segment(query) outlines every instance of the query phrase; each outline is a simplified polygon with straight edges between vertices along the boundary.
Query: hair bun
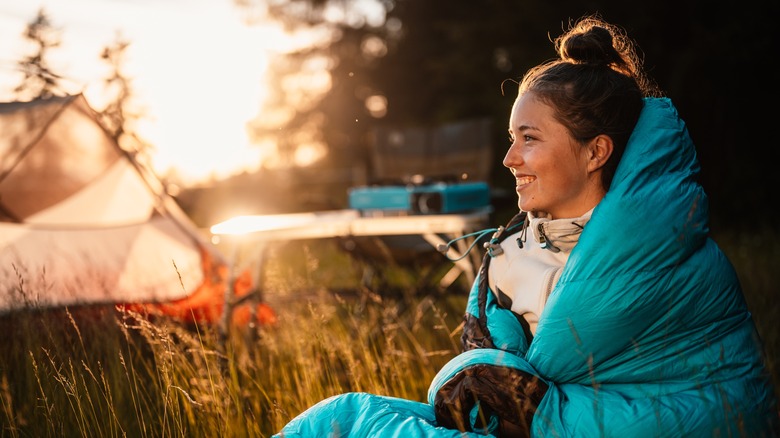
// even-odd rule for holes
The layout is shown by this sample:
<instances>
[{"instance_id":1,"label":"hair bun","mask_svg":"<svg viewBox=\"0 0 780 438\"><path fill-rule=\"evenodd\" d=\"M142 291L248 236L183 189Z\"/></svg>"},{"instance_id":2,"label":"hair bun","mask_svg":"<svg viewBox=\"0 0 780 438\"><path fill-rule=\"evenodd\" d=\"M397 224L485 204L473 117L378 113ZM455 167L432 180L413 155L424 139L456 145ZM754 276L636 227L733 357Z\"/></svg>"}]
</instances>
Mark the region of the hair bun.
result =
<instances>
[{"instance_id":1,"label":"hair bun","mask_svg":"<svg viewBox=\"0 0 780 438\"><path fill-rule=\"evenodd\" d=\"M620 63L621 59L613 44L613 35L607 28L600 26L595 26L570 34L559 42L559 54L562 60L578 63L588 64L603 65L607 66L614 63Z\"/></svg>"}]
</instances>

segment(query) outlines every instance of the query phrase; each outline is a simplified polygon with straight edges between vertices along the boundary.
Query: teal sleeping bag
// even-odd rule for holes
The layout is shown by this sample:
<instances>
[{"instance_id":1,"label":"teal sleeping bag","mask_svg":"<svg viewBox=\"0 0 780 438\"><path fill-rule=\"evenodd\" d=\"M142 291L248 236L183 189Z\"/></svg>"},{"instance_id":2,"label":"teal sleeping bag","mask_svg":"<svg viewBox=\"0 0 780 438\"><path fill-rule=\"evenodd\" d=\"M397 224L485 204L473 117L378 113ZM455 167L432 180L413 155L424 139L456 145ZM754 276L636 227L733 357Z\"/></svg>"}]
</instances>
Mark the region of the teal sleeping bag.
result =
<instances>
[{"instance_id":1,"label":"teal sleeping bag","mask_svg":"<svg viewBox=\"0 0 780 438\"><path fill-rule=\"evenodd\" d=\"M531 436L549 437L778 436L778 410L771 381L763 361L761 345L733 267L709 236L707 196L698 182L699 164L686 127L668 98L648 98L606 197L600 202L572 252L541 316L533 341L526 342L515 318L488 299L487 324L497 348L469 350L455 357L440 372L431 384L427 403L361 393L340 394L311 407L287 424L276 436L297 437L353 436L374 437L484 436L498 434L497 418L465 425L466 433L442 427L433 408L441 400L443 387L466 372L475 377L480 366L508 370L506 376L534 376L543 388L530 424ZM473 313L475 287L466 310ZM498 403L489 395L476 403ZM489 392L489 387L468 393L472 396ZM500 417L501 408L486 410Z\"/></svg>"}]
</instances>

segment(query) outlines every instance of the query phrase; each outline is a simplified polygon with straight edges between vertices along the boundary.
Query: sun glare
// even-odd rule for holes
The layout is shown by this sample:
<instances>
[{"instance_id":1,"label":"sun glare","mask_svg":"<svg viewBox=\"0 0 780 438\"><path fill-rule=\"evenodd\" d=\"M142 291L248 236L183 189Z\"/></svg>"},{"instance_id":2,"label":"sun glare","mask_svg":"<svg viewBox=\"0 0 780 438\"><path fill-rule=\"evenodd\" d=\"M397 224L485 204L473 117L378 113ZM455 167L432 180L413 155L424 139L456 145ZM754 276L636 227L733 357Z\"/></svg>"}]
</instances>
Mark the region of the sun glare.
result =
<instances>
[{"instance_id":1,"label":"sun glare","mask_svg":"<svg viewBox=\"0 0 780 438\"><path fill-rule=\"evenodd\" d=\"M67 78L71 93L82 91L96 110L103 108L103 81L109 69L99 56L102 49L116 41L118 32L131 45L126 52L125 73L132 80L136 101L145 110L145 117L139 121L138 134L153 147L152 161L157 172L163 175L176 174L181 184L191 184L259 168L265 160L274 161L268 145L252 145L248 137L247 123L258 115L266 95L264 85L269 53L286 51L304 44L300 36L289 37L279 25L258 23L247 25L239 10L227 1L200 1L134 2L95 0L75 0L67 2L43 0L36 2L18 2L14 5L0 5L0 38L2 42L0 82L4 100L13 99L12 91L20 79L13 69L16 62L30 52L22 37L25 25L35 18L39 8L44 8L52 24L61 31L61 45L50 50L53 69Z\"/></svg>"},{"instance_id":2,"label":"sun glare","mask_svg":"<svg viewBox=\"0 0 780 438\"><path fill-rule=\"evenodd\" d=\"M190 22L188 28L178 28L175 36L165 37L163 28L159 35L149 34L142 36L150 46L156 40L166 42L158 50L139 54L138 65L148 74L148 80L139 82L145 91L144 100L156 100L158 109L143 127L142 133L160 147L155 159L159 169L174 168L187 180L226 176L239 170L255 170L260 164L260 150L249 143L246 133L246 123L257 115L264 96L262 77L267 67L264 50L257 42L270 37L264 29L245 28L227 19L218 24L205 17L201 20Z\"/></svg>"}]
</instances>

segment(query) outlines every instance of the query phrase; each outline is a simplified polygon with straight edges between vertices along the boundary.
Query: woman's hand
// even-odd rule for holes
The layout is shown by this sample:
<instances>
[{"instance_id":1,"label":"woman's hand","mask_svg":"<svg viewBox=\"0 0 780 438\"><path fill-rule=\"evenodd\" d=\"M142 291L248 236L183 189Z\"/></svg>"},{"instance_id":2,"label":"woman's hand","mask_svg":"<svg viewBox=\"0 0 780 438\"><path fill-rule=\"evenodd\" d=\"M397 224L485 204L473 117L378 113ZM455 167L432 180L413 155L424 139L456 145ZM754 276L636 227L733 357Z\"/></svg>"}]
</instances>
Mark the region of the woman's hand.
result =
<instances>
[{"instance_id":1,"label":"woman's hand","mask_svg":"<svg viewBox=\"0 0 780 438\"><path fill-rule=\"evenodd\" d=\"M502 436L530 436L530 428L537 407L546 393L548 385L536 376L516 368L487 364L478 364L464 369L456 374L440 387L435 395L434 408L437 421L439 425L464 432L475 431Z\"/></svg>"}]
</instances>

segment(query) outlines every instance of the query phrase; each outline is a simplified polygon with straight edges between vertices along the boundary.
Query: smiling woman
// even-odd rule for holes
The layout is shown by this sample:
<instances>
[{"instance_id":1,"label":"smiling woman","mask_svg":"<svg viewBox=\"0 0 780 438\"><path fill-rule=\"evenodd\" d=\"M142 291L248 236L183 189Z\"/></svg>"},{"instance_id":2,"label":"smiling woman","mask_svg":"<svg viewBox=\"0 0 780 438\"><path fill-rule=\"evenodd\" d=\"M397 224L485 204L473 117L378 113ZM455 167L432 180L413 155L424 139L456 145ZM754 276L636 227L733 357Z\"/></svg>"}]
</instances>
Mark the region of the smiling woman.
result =
<instances>
[{"instance_id":1,"label":"smiling woman","mask_svg":"<svg viewBox=\"0 0 780 438\"><path fill-rule=\"evenodd\" d=\"M61 45L50 50L52 69L66 79L63 83L68 93L83 92L93 106L99 109L105 105L103 81L108 75L107 66L100 58L101 50L115 41L118 36L131 43L126 53L125 74L130 80L143 117L138 124L137 133L152 146L154 166L159 173L176 175L182 183L189 184L259 167L265 150L259 145L251 145L246 133L246 123L256 116L265 96L263 85L269 51L286 51L293 43L276 24L247 24L230 2L179 1L134 3L117 1L80 0L67 3L43 0L38 3L26 2L0 5L0 39L3 56L0 74L0 94L3 100L14 100L13 90L22 79L15 70L15 63L31 51L23 37L25 26L43 9L54 27L60 31Z\"/></svg>"}]
</instances>

